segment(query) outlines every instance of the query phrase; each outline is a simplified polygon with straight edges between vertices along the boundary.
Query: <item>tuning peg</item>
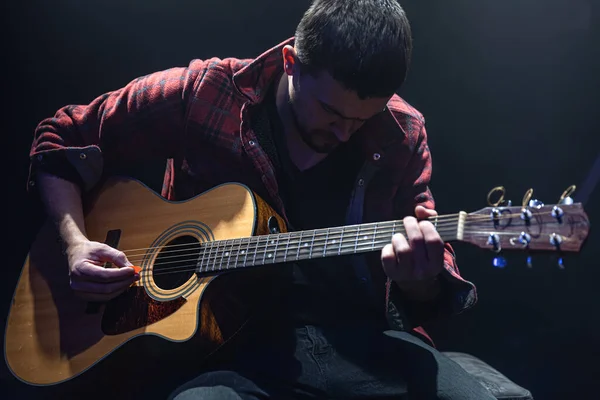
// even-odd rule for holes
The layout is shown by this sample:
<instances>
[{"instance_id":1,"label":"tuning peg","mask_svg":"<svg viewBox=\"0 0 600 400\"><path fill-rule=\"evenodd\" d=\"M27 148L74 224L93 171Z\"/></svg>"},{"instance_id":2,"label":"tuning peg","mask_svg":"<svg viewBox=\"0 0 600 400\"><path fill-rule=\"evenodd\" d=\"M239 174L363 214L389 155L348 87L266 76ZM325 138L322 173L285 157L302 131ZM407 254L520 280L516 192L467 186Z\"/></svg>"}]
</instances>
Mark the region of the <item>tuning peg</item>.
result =
<instances>
[{"instance_id":1,"label":"tuning peg","mask_svg":"<svg viewBox=\"0 0 600 400\"><path fill-rule=\"evenodd\" d=\"M545 205L544 204L542 201L535 199L533 199L529 201L529 207L532 208L540 209L541 208Z\"/></svg>"},{"instance_id":2,"label":"tuning peg","mask_svg":"<svg viewBox=\"0 0 600 400\"><path fill-rule=\"evenodd\" d=\"M564 205L570 205L574 203L574 201L571 196L574 192L576 188L576 185L571 185L564 191L559 199L558 203Z\"/></svg>"},{"instance_id":3,"label":"tuning peg","mask_svg":"<svg viewBox=\"0 0 600 400\"><path fill-rule=\"evenodd\" d=\"M498 234L493 233L489 235L487 243L488 245L492 246L494 252L499 253L500 253L501 249L500 239L498 235Z\"/></svg>"},{"instance_id":4,"label":"tuning peg","mask_svg":"<svg viewBox=\"0 0 600 400\"><path fill-rule=\"evenodd\" d=\"M564 212L559 205L570 205L574 203L573 199L569 196L575 191L576 185L572 185L564 191L559 199L558 204L554 206L551 213L554 218L560 223L563 223L562 219Z\"/></svg>"},{"instance_id":5,"label":"tuning peg","mask_svg":"<svg viewBox=\"0 0 600 400\"><path fill-rule=\"evenodd\" d=\"M493 258L493 260L492 265L497 268L505 268L507 264L507 262L505 258L501 256L497 256Z\"/></svg>"},{"instance_id":6,"label":"tuning peg","mask_svg":"<svg viewBox=\"0 0 600 400\"><path fill-rule=\"evenodd\" d=\"M533 215L530 209L531 205L531 201L530 201L533 194L533 190L531 187L525 194L522 200L521 219L525 221L526 225L529 225Z\"/></svg>"},{"instance_id":7,"label":"tuning peg","mask_svg":"<svg viewBox=\"0 0 600 400\"><path fill-rule=\"evenodd\" d=\"M565 268L564 264L563 255L560 246L563 240L562 236L559 235L553 232L550 236L550 242L556 249L558 253L557 266L558 264L559 269L563 269Z\"/></svg>"},{"instance_id":8,"label":"tuning peg","mask_svg":"<svg viewBox=\"0 0 600 400\"><path fill-rule=\"evenodd\" d=\"M506 189L502 186L497 186L490 190L487 197L487 202L489 206L493 207L497 207L501 206L508 207L512 206L512 201L510 200L505 200L504 197L506 193ZM497 192L499 192L499 198L494 203L492 200L492 195Z\"/></svg>"}]
</instances>

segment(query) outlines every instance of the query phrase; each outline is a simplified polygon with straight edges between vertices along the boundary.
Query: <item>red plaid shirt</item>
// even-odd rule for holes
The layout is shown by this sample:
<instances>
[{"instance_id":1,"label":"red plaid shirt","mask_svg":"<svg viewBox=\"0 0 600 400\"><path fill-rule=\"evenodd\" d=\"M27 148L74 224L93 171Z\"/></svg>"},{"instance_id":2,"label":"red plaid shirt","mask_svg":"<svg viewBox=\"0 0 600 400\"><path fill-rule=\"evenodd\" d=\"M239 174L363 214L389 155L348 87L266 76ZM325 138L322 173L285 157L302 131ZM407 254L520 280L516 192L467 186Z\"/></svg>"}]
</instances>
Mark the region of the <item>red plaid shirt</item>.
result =
<instances>
[{"instance_id":1,"label":"red plaid shirt","mask_svg":"<svg viewBox=\"0 0 600 400\"><path fill-rule=\"evenodd\" d=\"M250 123L252 113L258 108L270 84L282 74L281 47L294 41L292 37L255 59L242 60L234 58L194 60L187 66L154 73L134 80L121 89L106 93L86 105L72 105L61 108L54 117L43 120L36 129L31 151L30 188L35 186L35 172L40 168L79 183L86 191L92 188L103 175L121 171L131 165L139 165L164 160L167 166L161 195L170 200L187 199L224 182L242 182L271 204L285 219L285 209L278 192L278 186L273 165L260 145ZM413 214L416 204L434 209L434 201L428 187L431 175L431 162L423 116L396 94L388 103L388 111L370 120L357 132L364 145L366 163L377 163L378 171L367 183L357 178L357 185L366 185L362 210L362 222L370 222L397 219ZM422 322L443 315L461 312L476 303L476 292L473 284L461 278L454 257L453 249L447 243L445 256L444 289L438 301L427 306L414 304L403 297L398 288L383 276L378 254L370 253L365 258L373 277L373 284L394 329L417 329Z\"/></svg>"}]
</instances>

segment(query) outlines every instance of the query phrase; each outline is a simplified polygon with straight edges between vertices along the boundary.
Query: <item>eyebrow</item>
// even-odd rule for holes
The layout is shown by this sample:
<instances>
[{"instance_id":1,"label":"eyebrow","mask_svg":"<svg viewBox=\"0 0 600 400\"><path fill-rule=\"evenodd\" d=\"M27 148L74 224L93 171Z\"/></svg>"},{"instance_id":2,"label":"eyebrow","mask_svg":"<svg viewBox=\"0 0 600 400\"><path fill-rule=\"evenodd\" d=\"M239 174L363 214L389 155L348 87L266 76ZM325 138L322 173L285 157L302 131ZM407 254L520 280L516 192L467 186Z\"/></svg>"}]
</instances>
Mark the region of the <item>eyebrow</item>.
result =
<instances>
[{"instance_id":1,"label":"eyebrow","mask_svg":"<svg viewBox=\"0 0 600 400\"><path fill-rule=\"evenodd\" d=\"M321 100L319 100L320 103L323 107L328 109L343 119L350 120L354 120L364 122L368 120L366 119L358 118L348 117L344 115L334 107L326 103Z\"/></svg>"}]
</instances>

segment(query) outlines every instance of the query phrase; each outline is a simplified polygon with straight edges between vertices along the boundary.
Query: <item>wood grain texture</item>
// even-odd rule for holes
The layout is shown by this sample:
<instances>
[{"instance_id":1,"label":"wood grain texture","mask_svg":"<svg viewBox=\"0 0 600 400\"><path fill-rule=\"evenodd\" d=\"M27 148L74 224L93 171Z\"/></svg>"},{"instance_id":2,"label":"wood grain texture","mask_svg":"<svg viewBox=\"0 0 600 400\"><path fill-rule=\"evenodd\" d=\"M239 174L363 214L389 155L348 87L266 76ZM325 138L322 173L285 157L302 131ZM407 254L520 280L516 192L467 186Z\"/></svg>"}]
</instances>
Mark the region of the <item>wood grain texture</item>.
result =
<instances>
[{"instance_id":1,"label":"wood grain texture","mask_svg":"<svg viewBox=\"0 0 600 400\"><path fill-rule=\"evenodd\" d=\"M8 318L5 337L6 360L13 373L27 383L38 385L54 384L71 379L86 370L129 340L139 335L155 335L173 341L187 341L198 331L209 349L225 342L239 320L233 318L232 307L219 304L220 299L214 292L205 299L203 295L211 282L218 282L222 277L204 277L200 279L194 274L182 285L182 289L164 290L154 285L148 272L127 294L99 308L97 313L85 313L88 303L76 297L69 286L68 267L56 231L50 223L46 223L37 236L26 259L16 289ZM167 202L137 181L125 179L114 179L107 182L86 204L86 230L90 240L104 242L107 230L122 229L120 250L151 248L159 235L185 220L188 225L200 225L215 240L252 236L256 227L256 204L252 193L245 186L234 184L222 185L185 202ZM147 253L139 260L143 266L142 275L150 269L155 255ZM141 285L152 292L154 300L150 299ZM113 327L107 332L102 329L102 317L106 328Z\"/></svg>"}]
</instances>

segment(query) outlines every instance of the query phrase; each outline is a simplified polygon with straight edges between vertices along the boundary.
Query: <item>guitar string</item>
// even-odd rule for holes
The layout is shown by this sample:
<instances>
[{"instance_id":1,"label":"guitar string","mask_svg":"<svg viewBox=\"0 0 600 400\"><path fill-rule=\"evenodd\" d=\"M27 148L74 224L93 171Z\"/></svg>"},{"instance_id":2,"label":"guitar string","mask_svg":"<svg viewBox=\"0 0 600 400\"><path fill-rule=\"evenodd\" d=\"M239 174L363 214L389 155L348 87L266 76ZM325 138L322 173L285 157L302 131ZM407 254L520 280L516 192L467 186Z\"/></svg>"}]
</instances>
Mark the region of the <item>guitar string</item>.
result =
<instances>
[{"instance_id":1,"label":"guitar string","mask_svg":"<svg viewBox=\"0 0 600 400\"><path fill-rule=\"evenodd\" d=\"M398 220L394 221L384 221L350 225L340 226L333 227L300 231L294 231L281 233L276 235L281 235L294 234L298 235L302 232L306 233L309 232L329 229L330 231L336 229L342 230L343 229L348 230L354 228L360 229L361 232L365 232L369 229L374 229L375 225L383 226L387 224L392 224L396 223L397 226L402 226L403 224L402 220ZM157 248L189 246L189 244L181 244L177 245L161 246L122 250L126 254L136 251L145 251L152 250ZM437 223L438 226L458 221L460 218L456 217L460 214L447 215L441 223ZM262 237L271 236L268 234L263 235L249 236L248 239ZM435 222L435 218L430 218L430 222ZM208 243L215 243L219 241L205 242ZM452 218L452 221L448 221L447 218ZM220 241L231 240L233 239L224 239ZM439 217L438 221L443 218Z\"/></svg>"},{"instance_id":2,"label":"guitar string","mask_svg":"<svg viewBox=\"0 0 600 400\"><path fill-rule=\"evenodd\" d=\"M261 251L265 252L267 248L273 248L273 251L279 251L278 246L284 246L288 249L296 249L307 246L309 242L311 248L332 246L336 248L340 247L340 242L344 245L354 246L363 244L366 242L372 242L373 237L379 238L384 235L390 241L393 233L406 233L397 229L383 228L371 235L361 233L360 235L350 234L335 236L333 234L328 238L323 236L313 239L312 235L303 236L302 238L288 236L289 240L285 239L267 239L253 242L236 239L223 240L227 243L220 246L204 246L200 249L200 243L197 243L189 248L184 250L168 251L161 252L161 263L159 264L166 264L176 262L181 262L181 260L171 261L162 261L166 259L174 259L186 256L190 254L203 254L209 253L216 249L215 254L209 256L208 261L213 257L219 258L226 248L229 252L234 251ZM456 228L438 230L438 233L442 236L456 233ZM146 254L139 254L139 259L131 257L129 261L141 261L145 258ZM162 254L172 254L174 251L180 254L174 255L162 256ZM335 243L325 244L330 240L336 241ZM193 253L189 252L191 249Z\"/></svg>"},{"instance_id":3,"label":"guitar string","mask_svg":"<svg viewBox=\"0 0 600 400\"><path fill-rule=\"evenodd\" d=\"M268 235L256 236L250 238L262 238L259 240L248 240L248 238L240 238L219 240L217 245L212 244L217 242L199 242L188 244L185 249L171 250L165 250L160 253L169 255L160 258L164 259L183 257L179 254L190 250L199 251L201 247L206 250L216 249L221 252L226 248L235 249L245 246L249 249L262 249L266 247L276 247L280 245L305 245L308 241L314 247L332 240L338 242L346 242L354 244L367 240L371 240L373 236L377 236L385 234L396 233L407 234L404 230L391 227L386 227L375 230L355 232L330 232L328 237L325 235L314 235L314 240L312 235L296 235L272 236ZM441 235L457 232L455 227L437 229L437 232ZM135 257L141 257L141 261L148 253L140 253L128 256L130 261L135 259Z\"/></svg>"},{"instance_id":4,"label":"guitar string","mask_svg":"<svg viewBox=\"0 0 600 400\"><path fill-rule=\"evenodd\" d=\"M366 236L370 241L369 234L376 229L366 229L359 232L361 233L353 232L333 232L317 235L310 235L302 236L296 235L274 236L266 235L243 238L229 239L211 242L187 244L186 248L177 250L164 250L160 253L162 260L180 258L188 254L188 251L193 249L196 254L200 254L199 246L202 246L204 252L208 251L211 252L216 248L215 257L223 257L219 254L226 249L233 251L240 250L244 245L248 250L257 251L261 251L270 246L275 246L274 252L280 244L289 248L296 249L296 245L301 245L301 239L305 240L311 242L311 247L320 246L323 241L340 239L343 242L353 242L355 246L357 242L364 241ZM379 229L374 235L387 235L391 233L406 233L401 226L397 229L387 226ZM146 256L146 252L140 254L130 255L130 262L139 261L135 257L140 257L139 262ZM456 232L456 228L452 227L450 230L442 228L437 230L441 235ZM469 232L474 233L473 228L466 228L464 232ZM481 231L482 234L489 234L489 231ZM515 234L513 231L507 234ZM170 263L167 260L162 263ZM179 254L171 255L178 252Z\"/></svg>"},{"instance_id":5,"label":"guitar string","mask_svg":"<svg viewBox=\"0 0 600 400\"><path fill-rule=\"evenodd\" d=\"M331 231L336 229L343 230L348 230L356 228L362 233L366 233L372 230L376 230L395 223L399 227L403 227L403 223L400 219L396 221L390 221L369 223L357 225L351 225L303 231L298 231L276 234L274 235L288 236L286 235L298 236L302 233L306 233L307 238L314 236L307 232L318 231L326 231L330 231L313 235L316 237L331 234ZM123 250L125 254L143 250L145 255L148 250L172 248L187 246L188 247L197 245L197 243L191 244L187 243L183 244L162 246ZM437 227L447 227L449 224L452 228L461 217L455 217L460 214L454 214L445 220L437 223ZM491 220L489 215L468 215L465 221L465 227L467 223L477 222L483 220ZM239 240L237 239L225 239L214 241L204 242L202 246L209 247L221 246L220 243L230 240ZM272 235L264 235L250 236L246 238L240 238L238 239L258 240L258 238L268 237ZM495 221L502 221L507 219L516 218L513 215L505 216L504 215L495 219ZM430 222L435 222L435 218L429 218ZM137 254L131 254L133 258ZM451 218L453 220L447 220Z\"/></svg>"},{"instance_id":6,"label":"guitar string","mask_svg":"<svg viewBox=\"0 0 600 400\"><path fill-rule=\"evenodd\" d=\"M276 256L271 258L264 258L256 264L254 260L250 264L246 259L241 263L239 259L232 263L228 260L226 267L215 268L214 263L211 270L209 266L198 268L197 263L198 258L183 260L180 262L195 262L196 264L164 268L160 268L158 271L145 269L140 272L140 274L149 275L160 275L176 273L193 272L207 273L212 272L218 273L227 271L242 267L249 267L253 266L275 264L283 262L286 258L279 260L280 256ZM355 253L374 251L380 249L390 241L380 239L367 246L363 246ZM331 257L337 255L337 252L327 252L325 256L312 257L304 253L300 259L297 255L293 256L294 260L298 260ZM510 248L513 249L528 249L524 245L518 248ZM499 233L499 235L515 235L512 233ZM472 232L464 232L469 234L481 232L474 231ZM566 241L571 238L565 238Z\"/></svg>"}]
</instances>

